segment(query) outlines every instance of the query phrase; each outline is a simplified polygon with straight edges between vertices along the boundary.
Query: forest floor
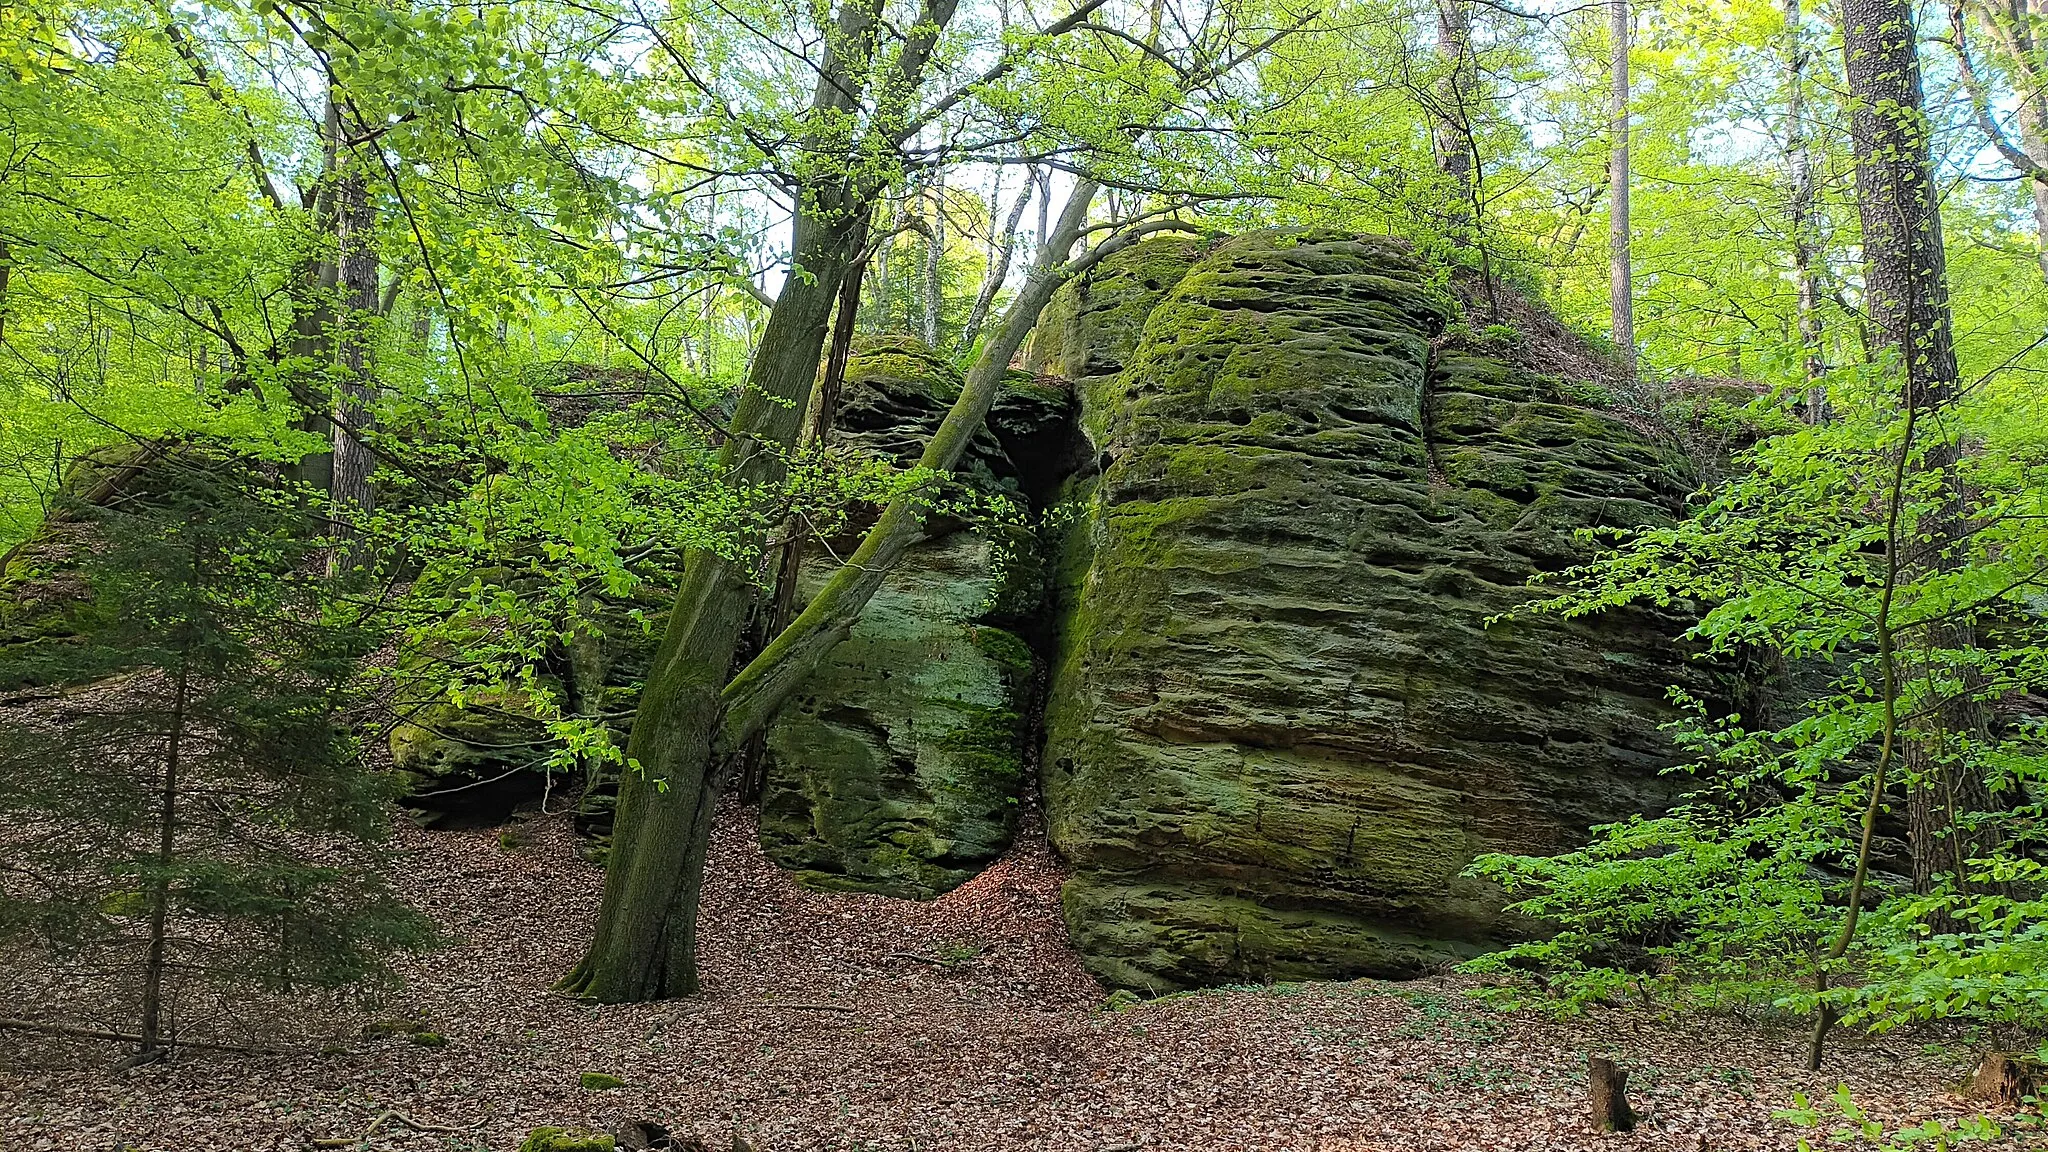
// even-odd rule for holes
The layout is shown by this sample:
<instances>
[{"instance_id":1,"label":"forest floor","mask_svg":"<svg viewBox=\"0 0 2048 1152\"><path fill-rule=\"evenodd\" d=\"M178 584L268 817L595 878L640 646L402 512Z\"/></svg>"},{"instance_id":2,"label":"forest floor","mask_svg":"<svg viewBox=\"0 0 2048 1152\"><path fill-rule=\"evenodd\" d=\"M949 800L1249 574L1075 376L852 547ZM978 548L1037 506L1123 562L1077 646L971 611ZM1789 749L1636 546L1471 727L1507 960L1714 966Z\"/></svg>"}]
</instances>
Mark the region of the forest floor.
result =
<instances>
[{"instance_id":1,"label":"forest floor","mask_svg":"<svg viewBox=\"0 0 2048 1152\"><path fill-rule=\"evenodd\" d=\"M689 1001L602 1008L573 1003L547 990L572 961L594 913L602 873L577 858L565 819L530 820L502 843L499 830L403 833L405 891L443 923L450 946L404 963L405 988L372 1007L265 1025L287 1055L189 1054L174 1062L114 1074L114 1044L0 1032L0 1150L290 1151L362 1134L385 1109L452 1132L420 1132L391 1121L350 1148L510 1152L538 1124L610 1128L625 1118L651 1118L722 1151L739 1131L765 1152L819 1149L1278 1152L1791 1149L1803 1131L1772 1116L1800 1091L1828 1098L1840 1083L1888 1126L1976 1115L1980 1108L1947 1091L1968 1069L1960 1054L1927 1051L1926 1039L1843 1037L1823 1074L1798 1072L1802 1036L1718 1019L1667 1023L1616 1011L1560 1024L1533 1014L1499 1015L1462 997L1457 980L1286 985L1183 995L1114 1010L1066 947L1058 910L1059 865L1035 833L971 884L931 904L802 891L761 857L745 815L727 812L719 828L704 909L705 994ZM1594 1049L1621 1057L1643 1122L1632 1135L1592 1135L1584 1122L1584 1057ZM7 1014L56 1016L32 972L6 975ZM397 1017L446 1040L419 1044L407 1031L366 1039L363 1025ZM2000 1142L2010 1149L2048 1146L2035 1128ZM616 1075L624 1087L586 1090L583 1072Z\"/></svg>"}]
</instances>

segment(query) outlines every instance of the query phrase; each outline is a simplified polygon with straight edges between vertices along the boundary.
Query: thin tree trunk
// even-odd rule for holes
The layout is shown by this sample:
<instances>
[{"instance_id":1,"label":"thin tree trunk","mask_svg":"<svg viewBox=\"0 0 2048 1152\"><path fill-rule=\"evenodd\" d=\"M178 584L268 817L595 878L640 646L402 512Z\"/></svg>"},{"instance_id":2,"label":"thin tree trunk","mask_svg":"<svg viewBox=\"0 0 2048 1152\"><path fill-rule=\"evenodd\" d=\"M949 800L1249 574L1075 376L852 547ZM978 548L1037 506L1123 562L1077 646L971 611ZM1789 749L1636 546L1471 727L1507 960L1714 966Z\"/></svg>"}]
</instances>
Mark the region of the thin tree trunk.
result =
<instances>
[{"instance_id":1,"label":"thin tree trunk","mask_svg":"<svg viewBox=\"0 0 2048 1152\"><path fill-rule=\"evenodd\" d=\"M1958 56L1962 77L1981 127L2015 171L2029 179L2033 216L2037 233L2037 260L2048 279L2048 59L2043 58L2038 31L2039 23L2048 16L2048 0L1973 0L1977 13L1994 40L2011 79L2020 138L2016 145L2005 136L1998 124L1992 96L1975 71L1966 43L1965 0L1951 0L1952 46Z\"/></svg>"},{"instance_id":2,"label":"thin tree trunk","mask_svg":"<svg viewBox=\"0 0 2048 1152\"><path fill-rule=\"evenodd\" d=\"M1630 203L1629 108L1630 86L1629 74L1630 16L1629 0L1610 0L1612 59L1610 103L1612 143L1610 157L1610 295L1612 338L1617 352L1630 375L1634 373L1636 357L1632 294Z\"/></svg>"},{"instance_id":3,"label":"thin tree trunk","mask_svg":"<svg viewBox=\"0 0 2048 1152\"><path fill-rule=\"evenodd\" d=\"M190 673L189 636L173 678L164 773L158 799L158 842L155 860L159 874L151 886L149 935L145 953L137 1061L153 1059L163 1049L161 1017L171 895L169 873L175 856L181 764L189 697ZM196 590L202 573L200 541L194 539L192 579Z\"/></svg>"},{"instance_id":4,"label":"thin tree trunk","mask_svg":"<svg viewBox=\"0 0 2048 1152\"><path fill-rule=\"evenodd\" d=\"M943 173L935 182L928 232L925 239L925 256L923 274L921 337L928 348L937 350L943 301L943 267L945 224L945 185Z\"/></svg>"},{"instance_id":5,"label":"thin tree trunk","mask_svg":"<svg viewBox=\"0 0 2048 1152\"><path fill-rule=\"evenodd\" d=\"M1815 190L1810 152L1805 137L1804 75L1807 56L1803 41L1803 18L1800 0L1785 0L1785 38L1787 97L1785 148L1790 187L1790 231L1802 376L1805 385L1802 406L1803 419L1812 424L1823 423L1829 416L1822 358L1816 275L1813 266L1819 250L1815 234Z\"/></svg>"},{"instance_id":6,"label":"thin tree trunk","mask_svg":"<svg viewBox=\"0 0 2048 1152\"><path fill-rule=\"evenodd\" d=\"M1028 171L1024 183L1007 217L1003 230L991 251L984 281L968 314L957 349L957 354L963 356L970 352L986 319L995 297L1008 275L1015 251L1017 236L1023 216L1032 195L1034 178Z\"/></svg>"},{"instance_id":7,"label":"thin tree trunk","mask_svg":"<svg viewBox=\"0 0 2048 1152\"><path fill-rule=\"evenodd\" d=\"M1449 214L1451 239L1462 246L1470 243L1473 224L1474 167L1471 143L1470 104L1473 55L1471 36L1471 13L1468 0L1438 0L1436 52L1449 65L1435 92L1436 111L1432 119L1432 142L1438 166L1451 182L1452 209Z\"/></svg>"}]
</instances>

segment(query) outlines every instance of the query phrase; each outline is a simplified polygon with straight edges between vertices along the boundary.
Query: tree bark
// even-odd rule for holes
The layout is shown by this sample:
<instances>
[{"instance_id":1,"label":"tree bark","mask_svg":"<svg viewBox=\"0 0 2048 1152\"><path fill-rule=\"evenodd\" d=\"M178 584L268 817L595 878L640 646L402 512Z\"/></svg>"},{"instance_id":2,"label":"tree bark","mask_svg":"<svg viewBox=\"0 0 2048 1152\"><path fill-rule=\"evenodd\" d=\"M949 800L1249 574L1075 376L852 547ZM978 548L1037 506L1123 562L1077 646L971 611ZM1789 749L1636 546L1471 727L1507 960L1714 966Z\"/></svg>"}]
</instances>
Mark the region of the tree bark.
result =
<instances>
[{"instance_id":1,"label":"tree bark","mask_svg":"<svg viewBox=\"0 0 2048 1152\"><path fill-rule=\"evenodd\" d=\"M1448 214L1452 241L1464 245L1469 244L1474 223L1474 163L1469 103L1474 69L1469 0L1438 0L1436 52L1449 68L1437 86L1435 114L1431 117L1432 143L1439 168L1451 182L1452 209Z\"/></svg>"},{"instance_id":2,"label":"tree bark","mask_svg":"<svg viewBox=\"0 0 2048 1152\"><path fill-rule=\"evenodd\" d=\"M1611 1058L1590 1055L1588 1063L1589 1108L1592 1125L1599 1132L1630 1132L1635 1127L1636 1117L1626 1095L1628 1073L1620 1069Z\"/></svg>"},{"instance_id":3,"label":"tree bark","mask_svg":"<svg viewBox=\"0 0 2048 1152\"><path fill-rule=\"evenodd\" d=\"M1629 58L1631 13L1628 0L1610 0L1612 55L1610 103L1612 141L1609 172L1610 194L1610 298L1612 337L1617 353L1630 375L1634 374L1636 359L1632 290L1630 203L1629 104L1630 95Z\"/></svg>"},{"instance_id":4,"label":"tree bark","mask_svg":"<svg viewBox=\"0 0 2048 1152\"><path fill-rule=\"evenodd\" d=\"M1796 304L1797 329L1801 346L1801 369L1804 385L1801 409L1803 418L1810 424L1824 423L1829 415L1821 348L1817 280L1813 265L1820 252L1814 230L1816 196L1810 152L1805 135L1805 69L1807 58L1803 34L1803 16L1800 0L1785 0L1785 42L1787 101L1785 150L1790 189L1789 217Z\"/></svg>"},{"instance_id":5,"label":"tree bark","mask_svg":"<svg viewBox=\"0 0 2048 1152\"><path fill-rule=\"evenodd\" d=\"M929 230L925 236L922 293L923 312L920 334L926 346L936 351L943 305L943 271L945 212L945 182L942 174L934 181L932 209L929 220Z\"/></svg>"},{"instance_id":6,"label":"tree bark","mask_svg":"<svg viewBox=\"0 0 2048 1152\"><path fill-rule=\"evenodd\" d=\"M294 400L305 409L300 424L303 430L323 436L332 436L327 375L334 346L335 296L340 276L339 264L323 247L337 230L337 182L340 151L339 109L330 95L321 124L322 159L320 172L303 206L310 210L312 230L322 246L302 261L295 276L293 324L286 351L296 363L292 390ZM293 478L322 491L331 490L332 452L309 454L292 467Z\"/></svg>"},{"instance_id":7,"label":"tree bark","mask_svg":"<svg viewBox=\"0 0 2048 1152\"><path fill-rule=\"evenodd\" d=\"M336 573L353 572L366 561L365 522L377 505L371 478L376 461L365 439L369 427L374 386L368 364L371 330L379 311L375 216L365 180L357 164L351 163L336 181L336 232L338 249L340 302L343 310L337 343L340 376L334 389L331 424L330 509L335 543L329 570Z\"/></svg>"}]
</instances>

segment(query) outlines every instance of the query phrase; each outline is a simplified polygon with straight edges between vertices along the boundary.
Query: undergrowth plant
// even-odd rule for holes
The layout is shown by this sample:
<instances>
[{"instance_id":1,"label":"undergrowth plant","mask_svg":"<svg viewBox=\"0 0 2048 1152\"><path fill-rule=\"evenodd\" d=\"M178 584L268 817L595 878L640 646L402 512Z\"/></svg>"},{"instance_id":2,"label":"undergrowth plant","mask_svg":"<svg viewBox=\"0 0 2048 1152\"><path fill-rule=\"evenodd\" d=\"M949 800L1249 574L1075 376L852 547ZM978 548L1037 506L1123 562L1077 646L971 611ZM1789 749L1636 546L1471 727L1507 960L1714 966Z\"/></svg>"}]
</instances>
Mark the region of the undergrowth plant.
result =
<instances>
[{"instance_id":1,"label":"undergrowth plant","mask_svg":"<svg viewBox=\"0 0 2048 1152\"><path fill-rule=\"evenodd\" d=\"M1554 581L1555 594L1523 610L1572 617L1642 601L1698 613L1690 634L1706 661L1772 670L1739 711L1673 690L1687 791L1673 808L1599 828L1585 848L1554 857L1485 855L1470 870L1505 887L1516 911L1548 923L1550 933L1469 963L1468 971L1532 976L1544 1002L1564 1012L1617 997L1693 1007L1740 1005L1816 1015L1815 1045L1836 1020L1879 1031L1916 1021L1955 1020L1990 1025L2014 1041L2048 1026L2048 910L2041 859L2048 760L2038 701L2048 682L2048 456L2025 403L1981 393L1930 420L1851 383L1838 420L1762 440L1738 473L1679 522L1615 537L1607 555ZM1511 980L1491 994L1506 1003L1531 1003L1529 980Z\"/></svg>"}]
</instances>

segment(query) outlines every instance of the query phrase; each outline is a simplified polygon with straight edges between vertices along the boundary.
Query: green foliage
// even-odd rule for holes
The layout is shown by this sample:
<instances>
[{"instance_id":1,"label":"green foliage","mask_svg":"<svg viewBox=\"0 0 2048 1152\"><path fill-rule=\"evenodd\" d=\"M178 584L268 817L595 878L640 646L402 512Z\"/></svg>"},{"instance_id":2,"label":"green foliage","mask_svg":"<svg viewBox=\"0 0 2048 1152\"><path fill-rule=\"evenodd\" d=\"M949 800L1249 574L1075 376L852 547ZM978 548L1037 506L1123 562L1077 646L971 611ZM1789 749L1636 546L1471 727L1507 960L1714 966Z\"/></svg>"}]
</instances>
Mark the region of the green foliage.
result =
<instances>
[{"instance_id":1,"label":"green foliage","mask_svg":"<svg viewBox=\"0 0 2048 1152\"><path fill-rule=\"evenodd\" d=\"M384 976L386 954L429 944L428 925L385 887L386 782L365 767L349 721L360 705L358 668L382 640L374 595L321 575L320 539L299 496L219 445L194 443L168 451L104 506L61 505L81 535L72 560L83 597L70 642L12 652L0 679L73 688L23 696L0 715L0 799L10 871L33 882L0 890L0 936L34 939L64 955L82 955L153 983L168 974L184 1003L202 1004L201 990L330 988Z\"/></svg>"},{"instance_id":2,"label":"green foliage","mask_svg":"<svg viewBox=\"0 0 2048 1152\"><path fill-rule=\"evenodd\" d=\"M2042 572L2048 572L2048 471L2031 408L1983 393L1946 414L1950 428L1905 440L1906 419L1885 396L1851 380L1838 389L1839 419L1761 441L1738 476L1707 495L1691 519L1623 537L1603 560L1561 577L1565 590L1530 609L1573 616L1640 601L1699 614L1690 635L1726 667L1777 671L1749 689L1739 713L1681 697L1687 716L1674 727L1692 787L1676 808L1598 829L1588 847L1553 858L1485 856L1473 866L1554 930L1470 966L1489 973L1539 972L1558 1009L1629 994L1702 1006L1744 1002L1806 1012L1822 1000L1845 1021L1880 1030L1913 1021L1959 1018L2026 1030L2048 1027L2048 909L2039 852L2048 775L2048 732L2019 705L2048 683L2048 619L2041 614ZM1889 773L1877 820L1894 837L1912 828L1905 858L1881 856L1872 867L1864 914L1845 957L1834 959L1880 747L1890 735L1913 754ZM1960 507L1943 470L1920 466L1955 434L1974 448L1955 465ZM1954 804L1948 824L1908 822L1915 805ZM1959 731L1943 717L1982 716L1981 726ZM1898 528L1888 530L1885 509L1898 492Z\"/></svg>"},{"instance_id":3,"label":"green foliage","mask_svg":"<svg viewBox=\"0 0 2048 1152\"><path fill-rule=\"evenodd\" d=\"M579 1084L583 1089L591 1091L604 1091L626 1087L626 1081L617 1076L608 1073L593 1071L586 1071L579 1076Z\"/></svg>"},{"instance_id":4,"label":"green foliage","mask_svg":"<svg viewBox=\"0 0 2048 1152\"><path fill-rule=\"evenodd\" d=\"M1826 1147L1870 1148L1876 1152L1905 1152L1912 1149L1940 1152L1972 1143L1991 1143L2007 1135L2001 1126L1984 1116L1966 1117L1952 1124L1939 1118L1892 1130L1871 1116L1854 1101L1847 1084L1839 1084L1830 1101L1815 1101L1795 1091L1793 1107L1775 1112L1774 1116L1808 1129L1833 1124L1824 1138ZM1800 1152L1813 1152L1816 1146L1804 1136L1799 1141Z\"/></svg>"}]
</instances>

